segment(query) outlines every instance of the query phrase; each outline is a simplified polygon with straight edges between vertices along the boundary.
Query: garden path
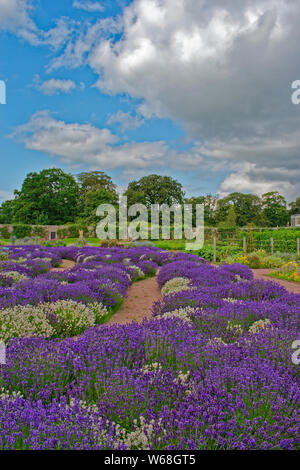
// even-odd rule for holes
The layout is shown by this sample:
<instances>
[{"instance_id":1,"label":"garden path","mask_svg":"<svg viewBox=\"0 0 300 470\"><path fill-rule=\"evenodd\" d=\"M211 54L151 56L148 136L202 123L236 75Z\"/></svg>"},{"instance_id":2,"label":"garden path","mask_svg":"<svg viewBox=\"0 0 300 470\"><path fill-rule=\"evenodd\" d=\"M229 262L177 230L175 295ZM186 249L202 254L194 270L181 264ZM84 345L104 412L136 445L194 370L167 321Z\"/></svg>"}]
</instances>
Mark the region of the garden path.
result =
<instances>
[{"instance_id":1,"label":"garden path","mask_svg":"<svg viewBox=\"0 0 300 470\"><path fill-rule=\"evenodd\" d=\"M74 261L63 259L61 264L60 267L56 268L54 268L50 271L64 271L70 269L76 265L76 263Z\"/></svg>"},{"instance_id":2,"label":"garden path","mask_svg":"<svg viewBox=\"0 0 300 470\"><path fill-rule=\"evenodd\" d=\"M157 276L139 281L131 285L127 291L127 295L121 308L112 316L108 322L108 324L125 324L133 321L138 322L142 322L143 318L151 318L152 314L152 307L154 302L162 298L160 290L157 283ZM286 288L289 292L296 293L300 293L300 285L299 283L273 278L269 276L271 269L253 269L254 279L270 280L279 284ZM63 260L63 262L59 268L54 268L53 271L62 271L70 269L77 264L69 260Z\"/></svg>"},{"instance_id":3,"label":"garden path","mask_svg":"<svg viewBox=\"0 0 300 470\"><path fill-rule=\"evenodd\" d=\"M253 274L255 279L270 280L279 284L286 288L289 292L296 293L300 293L300 283L293 282L275 278L269 276L270 273L275 270L269 269L252 269Z\"/></svg>"},{"instance_id":4,"label":"garden path","mask_svg":"<svg viewBox=\"0 0 300 470\"><path fill-rule=\"evenodd\" d=\"M154 302L162 298L160 290L158 286L156 276L136 282L130 286L127 292L127 296L124 301L121 307L110 319L106 324L123 324L134 321L138 322L142 322L143 318L151 318L152 314L152 306ZM64 271L72 268L76 263L72 261L64 259L59 268L53 268L52 271Z\"/></svg>"},{"instance_id":5,"label":"garden path","mask_svg":"<svg viewBox=\"0 0 300 470\"><path fill-rule=\"evenodd\" d=\"M152 306L154 302L161 299L161 293L157 283L156 276L149 278L134 283L128 288L127 295L121 308L112 316L108 322L108 324L124 324L134 321L140 323L145 317L149 319L152 315Z\"/></svg>"}]
</instances>

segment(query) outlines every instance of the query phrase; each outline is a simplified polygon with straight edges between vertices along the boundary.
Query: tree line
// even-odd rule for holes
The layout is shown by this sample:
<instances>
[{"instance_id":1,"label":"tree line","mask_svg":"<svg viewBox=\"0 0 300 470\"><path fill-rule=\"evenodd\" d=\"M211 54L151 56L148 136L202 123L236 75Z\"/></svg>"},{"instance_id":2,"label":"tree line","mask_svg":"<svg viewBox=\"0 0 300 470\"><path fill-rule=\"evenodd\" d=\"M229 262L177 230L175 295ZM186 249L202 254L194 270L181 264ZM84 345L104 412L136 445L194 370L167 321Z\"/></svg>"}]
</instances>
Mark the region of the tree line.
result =
<instances>
[{"instance_id":1,"label":"tree line","mask_svg":"<svg viewBox=\"0 0 300 470\"><path fill-rule=\"evenodd\" d=\"M32 172L27 175L20 190L14 190L14 199L3 202L0 208L0 224L60 225L75 223L90 225L95 225L99 220L96 215L96 209L100 204L109 203L118 206L119 197L116 186L113 182L111 177L101 171L94 171L82 172L76 176L69 174L58 168L54 168L36 172ZM171 177L154 174L129 183L124 195L128 198L128 206L138 203L142 203L150 209L151 204L167 204L171 206L175 204L193 204L194 209L196 204L204 204L205 226L232 227L236 226L241 227L246 226L250 223L258 227L268 227L285 226L289 223L291 214L300 214L300 197L287 205L285 198L276 191L264 193L261 197L254 194L245 194L238 192L234 192L223 198L218 198L210 194L186 198L181 183ZM192 217L195 219L195 210Z\"/></svg>"}]
</instances>

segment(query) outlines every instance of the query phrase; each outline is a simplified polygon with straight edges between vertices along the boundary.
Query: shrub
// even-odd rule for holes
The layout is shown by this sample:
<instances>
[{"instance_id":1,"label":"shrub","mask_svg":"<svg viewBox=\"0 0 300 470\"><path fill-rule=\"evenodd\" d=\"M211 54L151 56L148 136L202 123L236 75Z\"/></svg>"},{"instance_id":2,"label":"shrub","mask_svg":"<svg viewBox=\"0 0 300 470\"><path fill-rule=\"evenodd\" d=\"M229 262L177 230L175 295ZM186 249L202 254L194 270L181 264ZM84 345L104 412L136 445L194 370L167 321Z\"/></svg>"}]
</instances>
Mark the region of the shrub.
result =
<instances>
[{"instance_id":1,"label":"shrub","mask_svg":"<svg viewBox=\"0 0 300 470\"><path fill-rule=\"evenodd\" d=\"M182 277L175 277L165 283L161 291L163 295L167 295L171 293L178 292L191 289L191 287L189 287L190 281L190 279Z\"/></svg>"},{"instance_id":2,"label":"shrub","mask_svg":"<svg viewBox=\"0 0 300 470\"><path fill-rule=\"evenodd\" d=\"M30 237L31 233L31 227L30 225L20 224L15 224L17 225L13 225L13 235L18 239L24 238L26 237Z\"/></svg>"},{"instance_id":3,"label":"shrub","mask_svg":"<svg viewBox=\"0 0 300 470\"><path fill-rule=\"evenodd\" d=\"M70 300L61 300L44 306L45 311L50 322L55 332L55 336L60 337L68 337L77 335L83 333L86 329L95 325L96 319L94 310L83 304Z\"/></svg>"},{"instance_id":4,"label":"shrub","mask_svg":"<svg viewBox=\"0 0 300 470\"><path fill-rule=\"evenodd\" d=\"M0 228L0 238L7 240L9 239L11 234L7 226Z\"/></svg>"},{"instance_id":5,"label":"shrub","mask_svg":"<svg viewBox=\"0 0 300 470\"><path fill-rule=\"evenodd\" d=\"M22 306L18 305L11 308L0 310L0 341L7 343L10 338L17 337L45 336L50 337L53 335L54 331L46 316L42 305L35 307L30 305Z\"/></svg>"},{"instance_id":6,"label":"shrub","mask_svg":"<svg viewBox=\"0 0 300 470\"><path fill-rule=\"evenodd\" d=\"M28 280L28 276L15 271L7 271L1 273L1 276L8 278L12 281L12 284L16 284L22 281L24 281Z\"/></svg>"},{"instance_id":7,"label":"shrub","mask_svg":"<svg viewBox=\"0 0 300 470\"><path fill-rule=\"evenodd\" d=\"M67 226L66 230L69 238L78 238L79 236L79 231L82 230L84 235L84 236L88 236L88 228L86 225L78 224L71 224ZM64 233L66 233L65 231Z\"/></svg>"},{"instance_id":8,"label":"shrub","mask_svg":"<svg viewBox=\"0 0 300 470\"><path fill-rule=\"evenodd\" d=\"M58 229L57 232L58 238L67 238L69 235L69 229L67 228L61 228L63 229Z\"/></svg>"},{"instance_id":9,"label":"shrub","mask_svg":"<svg viewBox=\"0 0 300 470\"><path fill-rule=\"evenodd\" d=\"M260 259L261 267L266 268L279 268L284 264L284 260L281 258L277 256L267 256Z\"/></svg>"},{"instance_id":10,"label":"shrub","mask_svg":"<svg viewBox=\"0 0 300 470\"><path fill-rule=\"evenodd\" d=\"M46 236L46 230L44 226L33 226L32 229L32 236L36 237L43 238Z\"/></svg>"},{"instance_id":11,"label":"shrub","mask_svg":"<svg viewBox=\"0 0 300 470\"><path fill-rule=\"evenodd\" d=\"M253 269L256 269L260 268L261 264L259 256L255 254L252 254L247 256L248 264L249 267Z\"/></svg>"},{"instance_id":12,"label":"shrub","mask_svg":"<svg viewBox=\"0 0 300 470\"><path fill-rule=\"evenodd\" d=\"M108 310L107 309L102 303L98 302L92 302L94 303L90 303L88 306L93 312L95 316L95 320L96 324L98 324L102 323L104 316L105 318L108 314Z\"/></svg>"}]
</instances>

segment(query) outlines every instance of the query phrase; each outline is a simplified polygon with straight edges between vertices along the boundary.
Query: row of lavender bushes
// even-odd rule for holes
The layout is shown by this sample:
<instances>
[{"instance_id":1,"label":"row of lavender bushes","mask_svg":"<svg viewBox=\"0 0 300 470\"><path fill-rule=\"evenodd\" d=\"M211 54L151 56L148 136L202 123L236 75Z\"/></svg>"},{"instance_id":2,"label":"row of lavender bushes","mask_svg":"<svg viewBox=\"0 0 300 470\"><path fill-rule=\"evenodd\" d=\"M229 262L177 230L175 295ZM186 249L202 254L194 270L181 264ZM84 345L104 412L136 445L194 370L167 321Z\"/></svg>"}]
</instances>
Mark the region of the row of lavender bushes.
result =
<instances>
[{"instance_id":1,"label":"row of lavender bushes","mask_svg":"<svg viewBox=\"0 0 300 470\"><path fill-rule=\"evenodd\" d=\"M299 315L300 297L271 282L254 281L250 269L240 265L212 266L195 255L168 253L154 248L110 249L93 248L77 249L71 247L54 249L53 255L76 261L76 266L67 273L32 273L32 267L26 268L27 261L16 263L16 254L7 262L31 270L32 274L22 271L29 279L1 289L0 297L2 311L21 305L27 308L64 301L63 294L68 289L67 299L87 307L100 302L106 307L113 296L97 289L104 279L113 283L123 296L133 279L160 266L158 281L164 298L153 305L153 318L140 324L91 326L76 338L10 338L7 344L7 363L0 368L0 446L4 449L218 449L296 449L299 444L299 383L297 366L292 362L292 342L299 337ZM24 253L18 252L25 259L27 250L24 246ZM21 296L30 292L25 299Z\"/></svg>"}]
</instances>

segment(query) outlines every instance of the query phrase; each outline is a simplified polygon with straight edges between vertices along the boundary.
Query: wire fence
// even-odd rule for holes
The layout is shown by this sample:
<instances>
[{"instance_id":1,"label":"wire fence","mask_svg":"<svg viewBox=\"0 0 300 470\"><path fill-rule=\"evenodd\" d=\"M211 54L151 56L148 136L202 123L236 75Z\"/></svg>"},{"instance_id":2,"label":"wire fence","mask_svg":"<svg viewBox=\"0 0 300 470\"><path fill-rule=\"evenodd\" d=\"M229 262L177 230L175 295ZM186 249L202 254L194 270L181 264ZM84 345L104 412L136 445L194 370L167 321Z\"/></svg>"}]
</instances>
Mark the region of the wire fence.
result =
<instances>
[{"instance_id":1,"label":"wire fence","mask_svg":"<svg viewBox=\"0 0 300 470\"><path fill-rule=\"evenodd\" d=\"M252 253L259 250L263 250L267 253L272 255L275 253L294 253L300 254L300 238L284 239L277 239L273 237L265 239L250 239L249 237L231 238L227 238L225 242L225 240L221 240L216 237L213 237L213 252L214 262L217 258L217 253L221 251L228 250L232 250L236 249L237 252L242 252L246 254Z\"/></svg>"}]
</instances>

